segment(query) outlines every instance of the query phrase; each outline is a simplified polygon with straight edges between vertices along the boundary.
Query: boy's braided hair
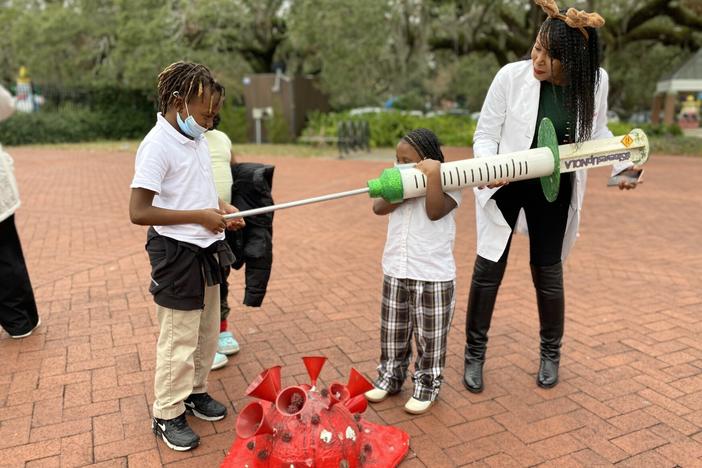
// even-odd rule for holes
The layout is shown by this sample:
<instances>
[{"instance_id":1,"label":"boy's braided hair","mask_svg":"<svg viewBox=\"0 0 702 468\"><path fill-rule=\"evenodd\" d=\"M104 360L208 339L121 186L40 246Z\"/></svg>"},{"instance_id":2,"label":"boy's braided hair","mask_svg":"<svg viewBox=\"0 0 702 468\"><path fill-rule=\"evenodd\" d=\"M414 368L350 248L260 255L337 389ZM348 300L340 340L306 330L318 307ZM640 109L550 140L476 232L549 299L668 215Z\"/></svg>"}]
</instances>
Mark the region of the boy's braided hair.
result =
<instances>
[{"instance_id":1,"label":"boy's braided hair","mask_svg":"<svg viewBox=\"0 0 702 468\"><path fill-rule=\"evenodd\" d=\"M203 65L190 62L178 61L166 67L158 76L158 86L157 84L159 111L164 115L176 97L182 97L187 103L194 94L202 98L206 88L210 88L211 96L210 108L212 107L215 94L220 94L220 99L224 97L225 90L223 86L215 80L208 68Z\"/></svg>"},{"instance_id":2,"label":"boy's braided hair","mask_svg":"<svg viewBox=\"0 0 702 468\"><path fill-rule=\"evenodd\" d=\"M437 160L442 163L444 162L444 156L441 149L441 144L438 138L431 130L424 128L418 128L407 133L402 139L414 148L422 159L432 159Z\"/></svg>"}]
</instances>

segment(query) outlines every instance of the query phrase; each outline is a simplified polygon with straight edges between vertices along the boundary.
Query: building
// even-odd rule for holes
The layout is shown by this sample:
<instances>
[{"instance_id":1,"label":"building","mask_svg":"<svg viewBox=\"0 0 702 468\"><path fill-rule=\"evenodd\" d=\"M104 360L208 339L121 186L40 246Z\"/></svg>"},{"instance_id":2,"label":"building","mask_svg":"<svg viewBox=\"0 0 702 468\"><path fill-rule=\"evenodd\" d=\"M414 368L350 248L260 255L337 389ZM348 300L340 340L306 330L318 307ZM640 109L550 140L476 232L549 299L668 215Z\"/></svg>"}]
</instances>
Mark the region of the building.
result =
<instances>
[{"instance_id":1,"label":"building","mask_svg":"<svg viewBox=\"0 0 702 468\"><path fill-rule=\"evenodd\" d=\"M691 95L696 97L702 93L702 48L695 55L676 71L662 79L657 83L656 92L653 100L651 120L654 124L660 123L660 119L661 109L663 112L663 123L670 124L676 122L676 118L678 111L678 107Z\"/></svg>"},{"instance_id":2,"label":"building","mask_svg":"<svg viewBox=\"0 0 702 468\"><path fill-rule=\"evenodd\" d=\"M302 76L289 77L279 70L277 73L247 75L243 80L244 98L245 102L250 141L259 142L270 142L293 141L300 135L306 124L307 115L314 111L326 112L330 109L328 97L319 90L317 79L312 77Z\"/></svg>"}]
</instances>

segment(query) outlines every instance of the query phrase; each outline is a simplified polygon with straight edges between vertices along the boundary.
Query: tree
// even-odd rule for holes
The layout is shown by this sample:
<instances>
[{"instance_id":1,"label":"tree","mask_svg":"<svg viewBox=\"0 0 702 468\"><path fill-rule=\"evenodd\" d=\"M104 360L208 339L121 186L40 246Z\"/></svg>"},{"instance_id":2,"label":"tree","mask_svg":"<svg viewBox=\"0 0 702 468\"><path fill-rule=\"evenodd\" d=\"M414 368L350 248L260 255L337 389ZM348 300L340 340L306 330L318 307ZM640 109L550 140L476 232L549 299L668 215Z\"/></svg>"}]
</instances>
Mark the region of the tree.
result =
<instances>
[{"instance_id":1,"label":"tree","mask_svg":"<svg viewBox=\"0 0 702 468\"><path fill-rule=\"evenodd\" d=\"M392 96L408 107L422 107L427 100L459 99L472 109L477 109L497 68L526 54L545 16L532 0L356 0L347 3L336 0L0 0L0 81L13 82L19 65L27 65L36 83L58 87L89 88L99 86L154 91L157 73L171 62L183 59L206 63L225 84L231 100L241 93L244 74L272 72L276 63L286 67L288 74L316 74L337 108L380 104ZM611 75L611 106L625 112L646 106L658 78L702 46L702 2L697 0L577 0L572 6L599 11L607 21L601 32L606 66Z\"/></svg>"},{"instance_id":2,"label":"tree","mask_svg":"<svg viewBox=\"0 0 702 468\"><path fill-rule=\"evenodd\" d=\"M658 79L702 46L702 3L697 0L616 0L607 2L588 0L573 3L576 8L598 11L607 22L600 32L604 51L604 65L610 72L610 106L626 113L647 107ZM428 41L430 51L450 51L457 58L473 54L493 54L500 66L517 59L527 53L545 15L533 2L520 0L461 0L451 1L433 0L427 20L433 27Z\"/></svg>"},{"instance_id":3,"label":"tree","mask_svg":"<svg viewBox=\"0 0 702 468\"><path fill-rule=\"evenodd\" d=\"M401 94L413 86L420 88L427 69L424 47L425 42L421 32L421 3L408 0L399 1L357 0L353 2L339 2L335 0L296 0L292 7L289 22L291 44L296 51L295 69L305 73L315 73L320 75L323 87L331 96L334 104L341 106L376 104L393 95Z\"/></svg>"}]
</instances>

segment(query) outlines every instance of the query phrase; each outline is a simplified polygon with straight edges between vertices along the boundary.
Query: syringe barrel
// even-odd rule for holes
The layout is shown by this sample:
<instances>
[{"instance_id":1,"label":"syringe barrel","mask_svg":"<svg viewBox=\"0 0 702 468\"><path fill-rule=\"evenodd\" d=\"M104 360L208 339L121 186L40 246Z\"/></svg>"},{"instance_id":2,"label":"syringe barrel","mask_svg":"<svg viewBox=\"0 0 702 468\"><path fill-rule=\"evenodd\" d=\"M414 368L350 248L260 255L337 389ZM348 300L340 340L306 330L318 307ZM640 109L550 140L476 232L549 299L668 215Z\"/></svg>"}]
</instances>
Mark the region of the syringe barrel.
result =
<instances>
[{"instance_id":1,"label":"syringe barrel","mask_svg":"<svg viewBox=\"0 0 702 468\"><path fill-rule=\"evenodd\" d=\"M587 141L582 143L562 145L558 147L560 156L560 173L572 172L579 170L612 165L621 162L629 162L639 165L643 164L648 160L650 146L646 134L640 129L633 129L626 135Z\"/></svg>"},{"instance_id":2,"label":"syringe barrel","mask_svg":"<svg viewBox=\"0 0 702 468\"><path fill-rule=\"evenodd\" d=\"M504 180L515 181L536 178L551 174L554 170L554 156L549 148L538 148L529 150L510 153L483 158L476 158L445 163L441 164L441 174L442 188L444 192L489 184L498 180ZM422 172L415 168L409 167L400 169L403 191L403 199L413 198L425 195L426 191L426 178Z\"/></svg>"}]
</instances>

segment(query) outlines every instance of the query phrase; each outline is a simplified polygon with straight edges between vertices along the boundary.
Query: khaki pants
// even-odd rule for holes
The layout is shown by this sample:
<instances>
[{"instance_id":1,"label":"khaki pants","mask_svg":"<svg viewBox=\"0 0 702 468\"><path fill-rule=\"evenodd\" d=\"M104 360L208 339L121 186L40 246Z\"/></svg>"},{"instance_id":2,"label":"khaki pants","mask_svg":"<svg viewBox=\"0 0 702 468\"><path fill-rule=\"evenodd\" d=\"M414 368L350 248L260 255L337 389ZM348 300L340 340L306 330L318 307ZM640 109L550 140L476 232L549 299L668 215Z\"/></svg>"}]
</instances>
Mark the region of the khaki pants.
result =
<instances>
[{"instance_id":1,"label":"khaki pants","mask_svg":"<svg viewBox=\"0 0 702 468\"><path fill-rule=\"evenodd\" d=\"M204 309L184 311L157 306L157 313L160 329L157 347L155 378L155 400L153 406L153 416L162 419L171 419L180 415L185 411L184 400L192 393L203 393L207 391L207 380L217 348L220 318L220 291L219 284L205 288Z\"/></svg>"}]
</instances>

